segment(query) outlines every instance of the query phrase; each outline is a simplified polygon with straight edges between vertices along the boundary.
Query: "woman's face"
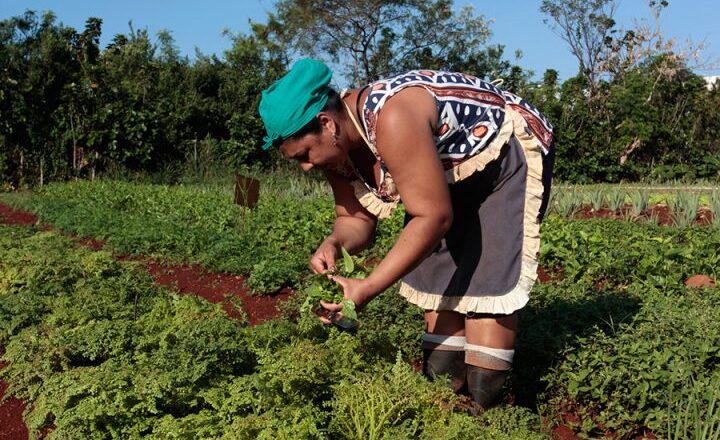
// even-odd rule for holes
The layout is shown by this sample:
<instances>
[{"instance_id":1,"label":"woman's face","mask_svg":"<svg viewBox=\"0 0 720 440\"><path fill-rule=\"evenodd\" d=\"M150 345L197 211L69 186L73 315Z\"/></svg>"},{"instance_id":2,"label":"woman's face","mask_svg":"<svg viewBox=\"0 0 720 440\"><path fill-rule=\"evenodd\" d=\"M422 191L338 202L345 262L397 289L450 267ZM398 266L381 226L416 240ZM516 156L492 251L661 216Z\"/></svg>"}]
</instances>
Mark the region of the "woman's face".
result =
<instances>
[{"instance_id":1,"label":"woman's face","mask_svg":"<svg viewBox=\"0 0 720 440\"><path fill-rule=\"evenodd\" d=\"M347 153L342 149L338 143L333 141L334 136L327 124L321 123L321 130L317 133L309 133L301 137L292 137L284 141L280 147L280 152L288 159L296 160L304 171L307 172L316 167L321 170L328 169L332 170L341 168L347 162Z\"/></svg>"}]
</instances>

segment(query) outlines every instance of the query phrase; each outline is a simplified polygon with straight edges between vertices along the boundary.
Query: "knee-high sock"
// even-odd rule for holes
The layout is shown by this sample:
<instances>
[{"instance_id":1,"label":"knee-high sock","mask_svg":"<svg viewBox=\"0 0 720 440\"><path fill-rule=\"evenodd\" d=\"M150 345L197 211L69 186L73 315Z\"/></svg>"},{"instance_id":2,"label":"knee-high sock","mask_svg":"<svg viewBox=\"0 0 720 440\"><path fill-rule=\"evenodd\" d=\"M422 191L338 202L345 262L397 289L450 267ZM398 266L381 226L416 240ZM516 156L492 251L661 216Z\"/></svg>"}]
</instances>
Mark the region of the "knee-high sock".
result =
<instances>
[{"instance_id":1,"label":"knee-high sock","mask_svg":"<svg viewBox=\"0 0 720 440\"><path fill-rule=\"evenodd\" d=\"M489 347L471 344L466 344L465 359L467 366L467 375L468 389L474 401L483 407L488 408L498 403L502 389L512 364L514 350L497 349Z\"/></svg>"},{"instance_id":2,"label":"knee-high sock","mask_svg":"<svg viewBox=\"0 0 720 440\"><path fill-rule=\"evenodd\" d=\"M429 334L423 335L423 372L428 378L433 379L438 376L447 375L450 379L450 385L453 390L457 392L462 388L465 383L465 355L464 351L465 341L465 336L452 336Z\"/></svg>"}]
</instances>

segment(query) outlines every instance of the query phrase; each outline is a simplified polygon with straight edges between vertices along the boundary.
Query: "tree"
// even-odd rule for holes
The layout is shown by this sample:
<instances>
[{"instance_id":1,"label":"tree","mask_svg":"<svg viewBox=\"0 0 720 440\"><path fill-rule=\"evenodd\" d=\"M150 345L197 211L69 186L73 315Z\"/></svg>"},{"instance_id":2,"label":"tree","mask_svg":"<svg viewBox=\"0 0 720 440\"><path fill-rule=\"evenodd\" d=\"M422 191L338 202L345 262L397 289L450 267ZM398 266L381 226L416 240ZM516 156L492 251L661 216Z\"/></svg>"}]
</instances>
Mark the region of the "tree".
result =
<instances>
[{"instance_id":1,"label":"tree","mask_svg":"<svg viewBox=\"0 0 720 440\"><path fill-rule=\"evenodd\" d=\"M221 145L222 153L234 167L244 164L258 156L264 133L264 127L257 111L262 90L286 72L287 60L284 49L268 39L269 31L266 26L259 24L252 24L252 33L248 35L238 35L226 34L232 39L233 47L225 53L226 62L222 74L222 79L218 92L221 110L225 118L225 125L228 131L228 137Z\"/></svg>"},{"instance_id":2,"label":"tree","mask_svg":"<svg viewBox=\"0 0 720 440\"><path fill-rule=\"evenodd\" d=\"M100 50L99 43L102 26L102 19L92 17L86 20L85 28L82 33L76 34L72 42L73 55L80 69L75 80L66 85L61 106L60 119L56 122L72 145L71 164L72 175L77 176L84 164L84 147L93 128L92 124L97 106L97 96L96 91L98 84Z\"/></svg>"},{"instance_id":3,"label":"tree","mask_svg":"<svg viewBox=\"0 0 720 440\"><path fill-rule=\"evenodd\" d=\"M334 63L339 63L350 67L344 72L352 84L367 83L382 76L413 68L438 68L471 72L485 59L484 45L491 34L484 17L475 15L473 7L465 7L457 13L452 12L453 0L352 0L348 1L332 0L280 0L276 5L277 11L269 16L268 27L279 44L296 49L296 53L324 58Z\"/></svg>"},{"instance_id":4,"label":"tree","mask_svg":"<svg viewBox=\"0 0 720 440\"><path fill-rule=\"evenodd\" d=\"M614 17L617 6L616 0L543 0L540 9L544 14L548 15L550 19L545 19L545 24L550 23L551 28L567 43L572 53L578 61L580 72L587 80L589 87L589 98L593 97L596 93L602 73L602 56L606 45L606 41L615 25Z\"/></svg>"},{"instance_id":5,"label":"tree","mask_svg":"<svg viewBox=\"0 0 720 440\"><path fill-rule=\"evenodd\" d=\"M55 24L55 16L48 12L39 17L31 10L23 14L0 23L0 49L5 59L3 75L8 84L3 85L3 94L9 98L6 103L13 107L2 112L0 129L11 156L17 159L17 180L21 182L29 179L44 183L47 172L64 173L63 169L67 164L64 150L58 145L59 135L55 124L62 102L64 87L77 77L78 66L71 55L72 42L77 32L71 28Z\"/></svg>"}]
</instances>

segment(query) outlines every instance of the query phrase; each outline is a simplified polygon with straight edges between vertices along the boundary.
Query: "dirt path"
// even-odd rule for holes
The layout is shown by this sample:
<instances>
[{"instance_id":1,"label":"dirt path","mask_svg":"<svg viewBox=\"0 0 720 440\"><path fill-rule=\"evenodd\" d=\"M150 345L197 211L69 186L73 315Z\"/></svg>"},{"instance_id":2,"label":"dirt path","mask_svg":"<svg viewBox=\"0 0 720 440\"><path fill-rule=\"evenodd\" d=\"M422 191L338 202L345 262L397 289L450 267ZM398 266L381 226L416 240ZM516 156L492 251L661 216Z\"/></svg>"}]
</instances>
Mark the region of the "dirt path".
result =
<instances>
[{"instance_id":1,"label":"dirt path","mask_svg":"<svg viewBox=\"0 0 720 440\"><path fill-rule=\"evenodd\" d=\"M28 430L24 422L22 417L25 406L23 402L13 397L5 400L5 392L8 386L6 382L0 380L0 440L27 440L29 436ZM5 368L5 363L0 362L0 369Z\"/></svg>"},{"instance_id":2,"label":"dirt path","mask_svg":"<svg viewBox=\"0 0 720 440\"><path fill-rule=\"evenodd\" d=\"M284 289L273 295L252 295L247 288L243 287L244 281L243 277L225 273L212 272L199 265L169 265L157 260L134 256L114 255L120 261L135 261L146 264L148 271L157 284L174 290L182 294L191 294L200 296L213 303L223 303L223 307L231 318L247 319L248 325L256 325L279 316L277 305L293 292L289 289ZM28 440L29 433L22 417L25 406L23 402L15 398L3 399L8 384L0 380L0 440ZM38 223L38 218L33 214L15 209L0 202L0 224L33 226ZM72 237L79 245L95 250L100 250L106 244L102 241L85 237ZM227 298L232 297L238 301L241 311L237 310ZM0 370L6 365L0 362ZM50 225L44 225L48 229L53 229Z\"/></svg>"}]
</instances>

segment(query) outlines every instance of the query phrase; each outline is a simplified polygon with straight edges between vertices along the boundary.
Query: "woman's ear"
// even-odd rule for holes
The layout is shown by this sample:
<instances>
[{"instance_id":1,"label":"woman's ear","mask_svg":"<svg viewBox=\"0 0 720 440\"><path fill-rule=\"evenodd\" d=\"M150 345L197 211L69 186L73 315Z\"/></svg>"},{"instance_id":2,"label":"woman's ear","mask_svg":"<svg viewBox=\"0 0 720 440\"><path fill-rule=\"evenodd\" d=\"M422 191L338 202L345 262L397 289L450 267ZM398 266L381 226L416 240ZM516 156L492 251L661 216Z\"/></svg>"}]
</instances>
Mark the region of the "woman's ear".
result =
<instances>
[{"instance_id":1,"label":"woman's ear","mask_svg":"<svg viewBox=\"0 0 720 440\"><path fill-rule=\"evenodd\" d=\"M329 114L325 112L320 112L317 117L319 121L321 127L325 130L335 138L337 137L339 133L338 130L339 126L333 117Z\"/></svg>"}]
</instances>

